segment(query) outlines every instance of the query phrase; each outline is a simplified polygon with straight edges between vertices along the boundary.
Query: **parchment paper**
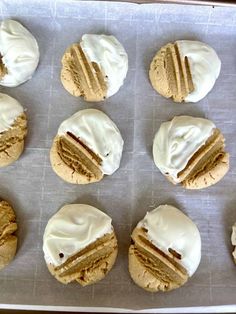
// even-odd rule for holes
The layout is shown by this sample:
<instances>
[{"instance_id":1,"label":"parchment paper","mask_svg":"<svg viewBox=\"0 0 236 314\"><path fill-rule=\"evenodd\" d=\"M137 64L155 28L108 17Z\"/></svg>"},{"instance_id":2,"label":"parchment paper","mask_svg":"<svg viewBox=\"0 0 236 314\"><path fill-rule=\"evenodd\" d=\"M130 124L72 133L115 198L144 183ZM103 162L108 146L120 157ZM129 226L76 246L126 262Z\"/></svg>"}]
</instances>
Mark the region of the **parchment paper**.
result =
<instances>
[{"instance_id":1,"label":"parchment paper","mask_svg":"<svg viewBox=\"0 0 236 314\"><path fill-rule=\"evenodd\" d=\"M236 147L235 143L236 125L236 9L156 4L150 5L105 2L49 1L10 0L0 2L2 18L12 17L24 24L35 36L39 44L41 55L39 67L31 80L16 88L1 88L0 90L18 99L27 110L29 130L24 153L18 162L0 170L0 195L12 203L17 214L19 243L16 259L0 273L0 303L5 307L15 304L32 305L62 306L93 308L101 307L135 309L163 308L222 305L236 304L236 267L232 262L230 240L231 226L236 220ZM170 293L148 293L137 287L130 279L127 266L127 253L132 229L148 210L165 203L175 205L189 215L199 227L202 239L202 259L198 270L185 286ZM115 266L106 278L98 284L82 288L77 284L63 285L56 281L49 273L44 262L42 247L43 232L49 218L64 204L73 202L86 203L96 206L112 216L119 243L119 255ZM189 191L168 182L154 165L151 152L153 137L162 122L182 114L211 118L225 135L227 148L231 155L229 172L223 180L215 186L199 191ZM111 117L119 127L125 141L124 151L120 169L113 175L96 184L78 186L65 183L52 171L49 160L49 150L60 123L78 110L89 107L101 109ZM68 94L61 84L60 79L61 58L68 45L79 40L84 33L103 33L115 35L125 47L129 57L129 70L124 85L116 95L101 103L87 103ZM151 87L148 77L148 68L154 54L162 45L178 39L195 39L203 41L215 48L222 61L222 71L211 93L198 104L177 104L158 95Z\"/></svg>"}]
</instances>

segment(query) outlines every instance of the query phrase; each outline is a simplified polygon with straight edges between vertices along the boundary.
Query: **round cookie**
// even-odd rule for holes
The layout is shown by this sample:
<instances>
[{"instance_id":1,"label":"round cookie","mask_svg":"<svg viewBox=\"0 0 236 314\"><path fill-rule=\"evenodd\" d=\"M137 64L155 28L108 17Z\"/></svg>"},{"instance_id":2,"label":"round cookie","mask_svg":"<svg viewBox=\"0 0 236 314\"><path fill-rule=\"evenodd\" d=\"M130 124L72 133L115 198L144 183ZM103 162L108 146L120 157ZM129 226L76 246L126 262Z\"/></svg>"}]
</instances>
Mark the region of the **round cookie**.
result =
<instances>
[{"instance_id":1,"label":"round cookie","mask_svg":"<svg viewBox=\"0 0 236 314\"><path fill-rule=\"evenodd\" d=\"M0 204L0 270L2 269L10 263L14 257L16 252L17 244L17 238L14 234L17 229L16 219L15 214L13 209L9 203L1 199Z\"/></svg>"},{"instance_id":2,"label":"round cookie","mask_svg":"<svg viewBox=\"0 0 236 314\"><path fill-rule=\"evenodd\" d=\"M162 123L154 138L153 147L153 155L155 164L164 175L174 184L180 183L187 189L200 189L208 187L220 181L227 172L229 168L229 154L224 151L225 140L222 134L210 120L188 116L177 116L170 121Z\"/></svg>"},{"instance_id":3,"label":"round cookie","mask_svg":"<svg viewBox=\"0 0 236 314\"><path fill-rule=\"evenodd\" d=\"M100 111L95 109L86 109L77 112L61 124L57 134L53 141L52 147L50 153L50 158L52 167L56 174L69 183L80 184L86 184L99 181L103 178L104 174L109 175L113 174L119 167L123 149L123 140L119 130L112 120L107 115Z\"/></svg>"},{"instance_id":4,"label":"round cookie","mask_svg":"<svg viewBox=\"0 0 236 314\"><path fill-rule=\"evenodd\" d=\"M6 166L12 163L17 160L20 156L24 148L24 140L26 136L27 132L27 120L26 115L23 108L17 100L5 94L0 93L0 167Z\"/></svg>"},{"instance_id":5,"label":"round cookie","mask_svg":"<svg viewBox=\"0 0 236 314\"><path fill-rule=\"evenodd\" d=\"M176 102L197 102L206 96L214 86L215 82L219 75L221 67L221 62L214 49L202 42L198 41L183 40L179 40L174 43L170 43L161 48L157 53L153 59L150 66L149 75L150 80L153 87L158 93L167 98L171 98Z\"/></svg>"},{"instance_id":6,"label":"round cookie","mask_svg":"<svg viewBox=\"0 0 236 314\"><path fill-rule=\"evenodd\" d=\"M95 283L103 279L113 266L115 262L118 250L117 241L110 217L93 206L82 204L70 204L63 207L49 220L44 232L43 245L44 256L50 273L59 281L65 285L73 281L77 281L80 285L84 286Z\"/></svg>"},{"instance_id":7,"label":"round cookie","mask_svg":"<svg viewBox=\"0 0 236 314\"><path fill-rule=\"evenodd\" d=\"M33 35L24 27L18 22L13 20L8 19L1 22L0 27L0 85L4 86L13 87L17 86L23 83L31 78L33 74L37 67L39 60L39 50L37 42Z\"/></svg>"},{"instance_id":8,"label":"round cookie","mask_svg":"<svg viewBox=\"0 0 236 314\"><path fill-rule=\"evenodd\" d=\"M75 43L68 48L63 56L62 60L61 81L65 89L71 94L76 97L81 96L87 101L101 101L115 94L120 88L122 86L128 70L128 57L124 48L118 40L114 36L90 34L83 35L80 43Z\"/></svg>"},{"instance_id":9,"label":"round cookie","mask_svg":"<svg viewBox=\"0 0 236 314\"><path fill-rule=\"evenodd\" d=\"M234 249L233 253L232 253L235 264L236 264L236 222L232 227L232 229L231 242L234 247Z\"/></svg>"},{"instance_id":10,"label":"round cookie","mask_svg":"<svg viewBox=\"0 0 236 314\"><path fill-rule=\"evenodd\" d=\"M201 241L200 234L195 224L188 217L175 207L168 205L161 205L145 215L144 219L138 223L131 236L132 240L129 250L129 271L132 278L135 283L142 288L150 292L169 291L181 287L195 272L199 265L201 257Z\"/></svg>"}]
</instances>

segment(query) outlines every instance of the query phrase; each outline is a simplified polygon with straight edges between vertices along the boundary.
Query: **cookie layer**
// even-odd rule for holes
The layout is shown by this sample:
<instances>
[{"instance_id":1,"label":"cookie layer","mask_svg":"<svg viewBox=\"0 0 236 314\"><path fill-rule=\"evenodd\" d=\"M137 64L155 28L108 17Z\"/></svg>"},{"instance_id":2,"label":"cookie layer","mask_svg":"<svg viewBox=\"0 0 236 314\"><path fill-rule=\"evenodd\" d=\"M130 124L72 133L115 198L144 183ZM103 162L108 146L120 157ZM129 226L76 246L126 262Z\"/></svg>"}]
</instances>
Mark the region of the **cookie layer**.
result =
<instances>
[{"instance_id":1,"label":"cookie layer","mask_svg":"<svg viewBox=\"0 0 236 314\"><path fill-rule=\"evenodd\" d=\"M8 202L2 200L1 202L0 200L0 270L2 269L10 263L14 257L16 252L17 244L17 238L14 234L14 233L17 229L16 219L15 214L12 208L9 204Z\"/></svg>"},{"instance_id":2,"label":"cookie layer","mask_svg":"<svg viewBox=\"0 0 236 314\"><path fill-rule=\"evenodd\" d=\"M225 152L224 148L225 146L225 139L219 129L215 129L211 137L207 141L193 156L189 161L187 165L184 170L180 172L178 176L180 179L183 186L188 189L199 189L207 187L217 183L222 179L229 169L229 154Z\"/></svg>"},{"instance_id":3,"label":"cookie layer","mask_svg":"<svg viewBox=\"0 0 236 314\"><path fill-rule=\"evenodd\" d=\"M50 272L59 281L66 284L75 280L83 286L95 283L105 277L115 262L117 254L117 240L111 222L111 218L97 209L91 206L82 204L73 204L62 207L49 221L45 230L44 237L44 243L43 248L47 265Z\"/></svg>"},{"instance_id":4,"label":"cookie layer","mask_svg":"<svg viewBox=\"0 0 236 314\"><path fill-rule=\"evenodd\" d=\"M185 187L191 189L200 189L217 183L227 172L229 168L229 155L224 151L225 139L221 133L210 120L185 116L179 116L170 121L162 123L158 131L155 136L153 146L153 155L155 164L164 175L174 184L180 183Z\"/></svg>"},{"instance_id":5,"label":"cookie layer","mask_svg":"<svg viewBox=\"0 0 236 314\"><path fill-rule=\"evenodd\" d=\"M143 220L137 225L132 234L132 243L129 250L129 270L132 277L136 284L148 291L169 291L183 285L195 272L199 264L201 257L201 240L199 232L195 224L179 210L172 206L166 205L162 205L152 211L147 213Z\"/></svg>"},{"instance_id":6,"label":"cookie layer","mask_svg":"<svg viewBox=\"0 0 236 314\"><path fill-rule=\"evenodd\" d=\"M93 109L86 109L78 112L62 123L58 130L58 134L54 139L50 154L51 163L54 170L60 177L67 181L72 183L83 184L95 182L101 180L104 174L110 175L116 171L119 167L123 149L123 140L117 127L111 119L101 111Z\"/></svg>"},{"instance_id":7,"label":"cookie layer","mask_svg":"<svg viewBox=\"0 0 236 314\"><path fill-rule=\"evenodd\" d=\"M62 59L61 81L65 89L71 94L76 97L81 96L88 101L94 101L94 102L103 100L106 98L107 90L107 85L103 74L100 69L96 63L92 63L86 56L81 48L80 44L72 44L66 51Z\"/></svg>"},{"instance_id":8,"label":"cookie layer","mask_svg":"<svg viewBox=\"0 0 236 314\"><path fill-rule=\"evenodd\" d=\"M60 177L67 182L77 184L85 184L92 183L100 181L103 177L103 173L100 169L100 161L99 157L95 157L96 155L75 138L68 134L64 136L56 136L53 141L52 147L50 153L50 159L52 167L56 174Z\"/></svg>"},{"instance_id":9,"label":"cookie layer","mask_svg":"<svg viewBox=\"0 0 236 314\"><path fill-rule=\"evenodd\" d=\"M17 100L5 94L0 93L0 167L6 166L17 160L21 154L23 150L24 146L24 139L27 133L27 120L23 108Z\"/></svg>"},{"instance_id":10,"label":"cookie layer","mask_svg":"<svg viewBox=\"0 0 236 314\"><path fill-rule=\"evenodd\" d=\"M3 20L0 26L0 85L11 87L17 86L23 83L31 78L34 72L37 67L39 60L39 50L37 42L33 35L24 27L18 22L13 20Z\"/></svg>"},{"instance_id":11,"label":"cookie layer","mask_svg":"<svg viewBox=\"0 0 236 314\"><path fill-rule=\"evenodd\" d=\"M67 49L62 59L62 63L61 80L63 85L68 92L75 96L83 96L86 101L101 101L117 92L122 85L127 73L128 67L128 57L123 47L114 36L88 34L83 35L80 43L74 44Z\"/></svg>"},{"instance_id":12,"label":"cookie layer","mask_svg":"<svg viewBox=\"0 0 236 314\"><path fill-rule=\"evenodd\" d=\"M174 43L170 43L160 49L151 62L149 73L150 80L154 89L163 96L167 98L172 98L176 102L180 102L184 101L189 102L196 102L205 97L213 87L219 75L221 67L221 62L216 53L211 47L204 43L198 41L180 40Z\"/></svg>"}]
</instances>

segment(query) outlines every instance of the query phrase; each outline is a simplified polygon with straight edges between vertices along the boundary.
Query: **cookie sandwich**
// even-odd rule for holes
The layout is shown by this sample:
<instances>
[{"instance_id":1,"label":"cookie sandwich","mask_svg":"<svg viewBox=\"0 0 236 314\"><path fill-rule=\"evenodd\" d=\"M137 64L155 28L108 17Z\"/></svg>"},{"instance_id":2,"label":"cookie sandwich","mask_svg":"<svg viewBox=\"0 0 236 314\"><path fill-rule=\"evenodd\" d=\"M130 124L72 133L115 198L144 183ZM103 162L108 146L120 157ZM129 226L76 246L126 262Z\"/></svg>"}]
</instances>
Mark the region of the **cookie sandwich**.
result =
<instances>
[{"instance_id":1,"label":"cookie sandwich","mask_svg":"<svg viewBox=\"0 0 236 314\"><path fill-rule=\"evenodd\" d=\"M8 19L2 21L0 25L0 85L10 87L14 87L19 85L25 82L31 78L37 67L39 60L39 48L37 42L35 38L23 25L18 22L13 20Z\"/></svg>"},{"instance_id":2,"label":"cookie sandwich","mask_svg":"<svg viewBox=\"0 0 236 314\"><path fill-rule=\"evenodd\" d=\"M123 149L123 140L119 130L113 121L103 112L95 109L85 109L78 112L63 122L62 123L59 128L56 136L53 141L52 147L50 153L50 158L52 167L56 174L69 183L80 184L86 184L100 181L105 175L112 175L119 167Z\"/></svg>"},{"instance_id":3,"label":"cookie sandwich","mask_svg":"<svg viewBox=\"0 0 236 314\"><path fill-rule=\"evenodd\" d=\"M133 280L137 285L146 290L152 292L156 292L161 291L166 292L180 287L185 284L188 280L196 271L199 265L201 258L201 241L200 234L197 227L192 220L175 207L168 205L161 205L145 215L145 217L141 220L133 231L131 236L132 240L129 250L129 271Z\"/></svg>"},{"instance_id":4,"label":"cookie sandwich","mask_svg":"<svg viewBox=\"0 0 236 314\"><path fill-rule=\"evenodd\" d=\"M179 40L174 43L169 43L160 49L154 57L150 65L149 76L152 86L158 93L166 98L171 98L176 102L198 102L210 92L214 85L220 73L221 66L221 62L217 54L213 48L203 42L187 40Z\"/></svg>"},{"instance_id":5,"label":"cookie sandwich","mask_svg":"<svg viewBox=\"0 0 236 314\"><path fill-rule=\"evenodd\" d=\"M96 102L101 101L117 93L121 86L122 86L128 70L128 56L123 46L114 36L91 34L84 34L79 43L75 43L68 47L62 59L61 81L65 89L71 94L76 97L81 96L87 101L92 101Z\"/></svg>"},{"instance_id":6,"label":"cookie sandwich","mask_svg":"<svg viewBox=\"0 0 236 314\"><path fill-rule=\"evenodd\" d=\"M187 189L200 189L208 187L216 183L222 179L229 169L229 155L225 150L225 139L223 135L213 122L207 119L188 116L176 116L170 121L162 123L154 138L153 147L153 156L155 164L165 177L174 184L180 184Z\"/></svg>"},{"instance_id":7,"label":"cookie sandwich","mask_svg":"<svg viewBox=\"0 0 236 314\"><path fill-rule=\"evenodd\" d=\"M104 278L114 265L118 251L117 240L113 227L111 223L112 221L110 217L98 209L92 206L83 204L70 204L63 207L49 220L44 232L43 243L43 248L45 260L50 273L60 282L66 284L74 281L83 286L95 283Z\"/></svg>"}]
</instances>

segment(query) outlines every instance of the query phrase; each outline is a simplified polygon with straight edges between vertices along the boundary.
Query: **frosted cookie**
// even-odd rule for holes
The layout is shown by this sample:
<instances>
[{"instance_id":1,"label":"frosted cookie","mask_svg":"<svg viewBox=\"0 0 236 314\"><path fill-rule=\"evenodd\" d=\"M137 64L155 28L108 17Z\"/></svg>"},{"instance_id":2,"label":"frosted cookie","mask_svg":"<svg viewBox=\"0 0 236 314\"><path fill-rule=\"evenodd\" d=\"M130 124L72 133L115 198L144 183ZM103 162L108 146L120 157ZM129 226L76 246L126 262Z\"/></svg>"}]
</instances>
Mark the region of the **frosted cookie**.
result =
<instances>
[{"instance_id":1,"label":"frosted cookie","mask_svg":"<svg viewBox=\"0 0 236 314\"><path fill-rule=\"evenodd\" d=\"M73 281L76 281L83 286L95 283L104 278L111 269L115 262L118 250L117 241L113 227L111 223L112 221L110 217L96 208L89 205L81 204L71 204L63 207L49 220L44 233L43 244L44 257L50 272L56 279L62 283L67 284Z\"/></svg>"},{"instance_id":2,"label":"frosted cookie","mask_svg":"<svg viewBox=\"0 0 236 314\"><path fill-rule=\"evenodd\" d=\"M211 91L220 72L221 66L221 62L214 49L202 42L198 41L183 40L179 40L174 43L170 43L161 48L157 53L153 59L150 66L149 75L152 86L158 93L167 98L171 98L176 102L197 102L206 96Z\"/></svg>"},{"instance_id":3,"label":"frosted cookie","mask_svg":"<svg viewBox=\"0 0 236 314\"><path fill-rule=\"evenodd\" d=\"M50 153L50 158L52 167L56 174L66 181L71 183L80 184L84 184L96 182L101 180L105 174L110 175L114 173L119 167L123 149L123 140L119 130L112 120L105 114L98 110L92 109L80 110L62 123L59 128L56 136L53 141L52 147Z\"/></svg>"},{"instance_id":4,"label":"frosted cookie","mask_svg":"<svg viewBox=\"0 0 236 314\"><path fill-rule=\"evenodd\" d=\"M16 218L14 211L10 204L8 202L1 200L0 203L0 270L2 269L10 263L14 257L16 252L17 244L17 238L14 234L17 229Z\"/></svg>"},{"instance_id":5,"label":"frosted cookie","mask_svg":"<svg viewBox=\"0 0 236 314\"><path fill-rule=\"evenodd\" d=\"M194 274L198 267L201 259L201 241L200 234L196 225L188 217L175 207L168 205L161 205L145 215L144 219L140 221L133 231L131 236L132 240L129 250L129 271L132 278L137 285L146 290L151 292L168 291L175 289L181 286Z\"/></svg>"},{"instance_id":6,"label":"frosted cookie","mask_svg":"<svg viewBox=\"0 0 236 314\"><path fill-rule=\"evenodd\" d=\"M232 228L231 242L234 247L234 249L233 253L232 253L235 264L236 264L236 223L235 223Z\"/></svg>"},{"instance_id":7,"label":"frosted cookie","mask_svg":"<svg viewBox=\"0 0 236 314\"><path fill-rule=\"evenodd\" d=\"M12 163L17 160L20 156L24 148L24 140L27 133L27 120L26 115L23 108L19 102L15 99L5 94L0 93L0 167L6 166Z\"/></svg>"},{"instance_id":8,"label":"frosted cookie","mask_svg":"<svg viewBox=\"0 0 236 314\"><path fill-rule=\"evenodd\" d=\"M0 85L11 87L14 87L19 85L30 79L37 67L39 60L39 50L37 42L33 35L24 27L18 22L13 20L4 20L0 25Z\"/></svg>"},{"instance_id":9,"label":"frosted cookie","mask_svg":"<svg viewBox=\"0 0 236 314\"><path fill-rule=\"evenodd\" d=\"M89 34L83 35L80 43L76 43L70 46L66 51L62 59L61 81L65 89L71 94L76 97L81 96L87 101L101 101L115 94L120 88L122 86L128 70L128 57L124 48L118 40L113 36Z\"/></svg>"},{"instance_id":10,"label":"frosted cookie","mask_svg":"<svg viewBox=\"0 0 236 314\"><path fill-rule=\"evenodd\" d=\"M177 116L170 121L162 123L154 138L153 151L154 162L161 172L174 184L181 184L188 189L200 189L205 188L214 184L221 180L227 172L229 168L229 154L224 151L225 140L222 134L210 120L188 116Z\"/></svg>"}]
</instances>

